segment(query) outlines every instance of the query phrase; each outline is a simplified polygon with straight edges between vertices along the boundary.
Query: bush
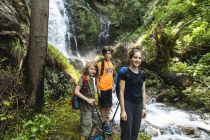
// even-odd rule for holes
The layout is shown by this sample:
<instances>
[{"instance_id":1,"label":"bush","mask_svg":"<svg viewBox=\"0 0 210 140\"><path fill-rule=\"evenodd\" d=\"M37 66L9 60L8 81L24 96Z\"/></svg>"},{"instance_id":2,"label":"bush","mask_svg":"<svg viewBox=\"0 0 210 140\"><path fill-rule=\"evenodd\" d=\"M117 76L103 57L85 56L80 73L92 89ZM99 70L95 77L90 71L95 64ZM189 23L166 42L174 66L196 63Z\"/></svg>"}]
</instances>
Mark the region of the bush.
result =
<instances>
[{"instance_id":1,"label":"bush","mask_svg":"<svg viewBox=\"0 0 210 140\"><path fill-rule=\"evenodd\" d=\"M21 140L32 139L37 140L42 139L46 139L46 135L48 134L49 130L49 125L51 121L50 118L45 115L39 114L35 116L33 120L31 120L23 121L23 127L21 131L21 132L18 133L16 138L12 138L12 140Z\"/></svg>"}]
</instances>

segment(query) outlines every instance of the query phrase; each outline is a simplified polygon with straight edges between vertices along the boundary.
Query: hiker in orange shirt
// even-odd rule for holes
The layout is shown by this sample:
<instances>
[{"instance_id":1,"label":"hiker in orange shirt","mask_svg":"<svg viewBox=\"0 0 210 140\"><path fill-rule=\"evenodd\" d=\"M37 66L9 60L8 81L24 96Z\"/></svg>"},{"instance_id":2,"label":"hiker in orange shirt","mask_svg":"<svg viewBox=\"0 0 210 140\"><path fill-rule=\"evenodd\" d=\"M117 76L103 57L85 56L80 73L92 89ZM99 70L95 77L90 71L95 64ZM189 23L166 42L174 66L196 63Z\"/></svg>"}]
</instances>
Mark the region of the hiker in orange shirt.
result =
<instances>
[{"instance_id":1,"label":"hiker in orange shirt","mask_svg":"<svg viewBox=\"0 0 210 140\"><path fill-rule=\"evenodd\" d=\"M107 124L108 120L107 120L110 109L112 106L112 91L114 83L113 77L114 73L114 69L113 65L111 61L111 58L113 51L109 46L105 46L102 50L102 53L104 57L104 60L100 61L98 64L99 71L97 79L97 86L99 97L100 112L101 112L103 124L102 123L102 128L106 134L112 134L112 130L108 123Z\"/></svg>"}]
</instances>

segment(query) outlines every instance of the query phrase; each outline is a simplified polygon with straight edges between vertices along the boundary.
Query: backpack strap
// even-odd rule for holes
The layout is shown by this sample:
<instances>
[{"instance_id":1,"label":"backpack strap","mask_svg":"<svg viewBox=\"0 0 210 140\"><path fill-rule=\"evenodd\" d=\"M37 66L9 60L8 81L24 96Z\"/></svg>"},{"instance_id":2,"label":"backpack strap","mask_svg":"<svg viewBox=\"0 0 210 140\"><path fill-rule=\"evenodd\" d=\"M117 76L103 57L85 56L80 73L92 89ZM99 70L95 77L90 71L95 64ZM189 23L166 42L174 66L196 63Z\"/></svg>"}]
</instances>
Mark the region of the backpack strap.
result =
<instances>
[{"instance_id":1,"label":"backpack strap","mask_svg":"<svg viewBox=\"0 0 210 140\"><path fill-rule=\"evenodd\" d=\"M83 82L83 84L86 85L88 84L88 81L86 75L84 75L82 76Z\"/></svg>"},{"instance_id":2,"label":"backpack strap","mask_svg":"<svg viewBox=\"0 0 210 140\"><path fill-rule=\"evenodd\" d=\"M88 91L88 81L86 75L82 75L82 79L83 87L82 85L80 92L81 90L82 95L83 94Z\"/></svg>"},{"instance_id":3,"label":"backpack strap","mask_svg":"<svg viewBox=\"0 0 210 140\"><path fill-rule=\"evenodd\" d=\"M101 67L100 76L102 76L104 71L104 60L102 60L101 63Z\"/></svg>"}]
</instances>

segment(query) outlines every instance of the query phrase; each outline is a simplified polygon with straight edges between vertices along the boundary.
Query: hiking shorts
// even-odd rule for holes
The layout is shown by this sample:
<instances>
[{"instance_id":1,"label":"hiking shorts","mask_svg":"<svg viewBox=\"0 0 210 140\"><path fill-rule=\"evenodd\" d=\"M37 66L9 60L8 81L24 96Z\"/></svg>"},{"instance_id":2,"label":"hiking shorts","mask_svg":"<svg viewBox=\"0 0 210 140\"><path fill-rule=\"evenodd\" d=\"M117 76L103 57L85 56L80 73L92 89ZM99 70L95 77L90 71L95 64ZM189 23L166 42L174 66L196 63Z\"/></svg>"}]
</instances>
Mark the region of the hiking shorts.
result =
<instances>
[{"instance_id":1,"label":"hiking shorts","mask_svg":"<svg viewBox=\"0 0 210 140\"><path fill-rule=\"evenodd\" d=\"M101 91L101 97L99 97L99 104L101 108L112 107L112 88L111 90L103 91Z\"/></svg>"},{"instance_id":2,"label":"hiking shorts","mask_svg":"<svg viewBox=\"0 0 210 140\"><path fill-rule=\"evenodd\" d=\"M93 111L86 111L88 112L82 111L80 109L80 114L81 130L82 128L81 135L82 135L86 137L90 136L90 134L93 128L99 129L97 128L101 127L99 117L96 111L96 109L91 110Z\"/></svg>"}]
</instances>

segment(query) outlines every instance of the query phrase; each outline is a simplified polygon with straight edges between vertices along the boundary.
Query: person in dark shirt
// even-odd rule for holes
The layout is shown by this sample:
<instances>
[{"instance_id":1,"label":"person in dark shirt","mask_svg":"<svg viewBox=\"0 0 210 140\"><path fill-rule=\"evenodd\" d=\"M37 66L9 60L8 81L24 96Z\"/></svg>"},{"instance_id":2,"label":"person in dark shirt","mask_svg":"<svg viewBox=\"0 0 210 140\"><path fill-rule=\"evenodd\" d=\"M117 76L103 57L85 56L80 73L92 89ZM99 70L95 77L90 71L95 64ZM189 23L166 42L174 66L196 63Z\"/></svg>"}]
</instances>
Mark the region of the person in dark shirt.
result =
<instances>
[{"instance_id":1,"label":"person in dark shirt","mask_svg":"<svg viewBox=\"0 0 210 140\"><path fill-rule=\"evenodd\" d=\"M139 70L140 65L142 61L142 57L141 52L138 48L133 48L129 53L128 57L129 61L129 66L128 70L123 73L122 74L120 80L120 104L121 110L120 115L121 121L120 119L121 135L121 140L137 140L141 122L141 119L146 117L146 90L145 83L146 77L144 73Z\"/></svg>"}]
</instances>

